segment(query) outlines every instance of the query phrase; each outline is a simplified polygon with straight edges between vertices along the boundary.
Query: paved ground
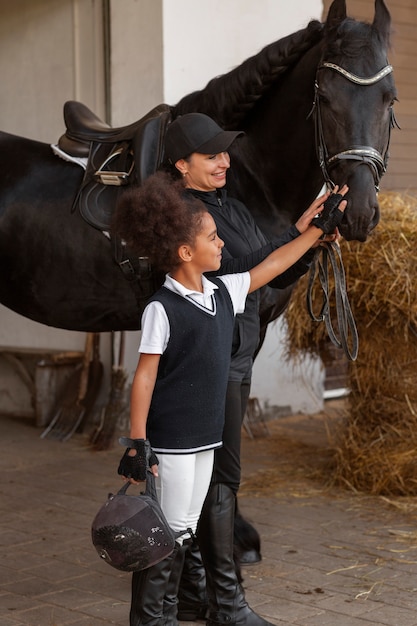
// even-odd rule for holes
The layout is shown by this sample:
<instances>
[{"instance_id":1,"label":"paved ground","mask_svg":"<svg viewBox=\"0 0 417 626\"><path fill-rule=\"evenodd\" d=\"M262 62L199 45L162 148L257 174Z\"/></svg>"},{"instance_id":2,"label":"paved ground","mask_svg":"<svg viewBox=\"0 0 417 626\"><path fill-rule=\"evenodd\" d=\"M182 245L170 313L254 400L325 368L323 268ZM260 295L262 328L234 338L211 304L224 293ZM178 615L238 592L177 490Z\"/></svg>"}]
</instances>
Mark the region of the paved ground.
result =
<instances>
[{"instance_id":1,"label":"paved ground","mask_svg":"<svg viewBox=\"0 0 417 626\"><path fill-rule=\"evenodd\" d=\"M261 563L244 570L247 598L261 615L278 625L316 626L417 626L417 527L414 501L407 499L388 500L358 495L324 486L323 473L329 454L323 417L292 416L270 422L270 437L244 438L244 481L240 501L242 510L261 532L263 559ZM0 421L0 626L101 626L106 625L128 626L130 576L113 569L99 559L90 541L91 521L109 492L119 489L119 479L114 472L122 449L117 447L107 452L94 453L87 447L85 437L78 435L66 443L39 439L39 431L27 421L2 417Z\"/></svg>"}]
</instances>

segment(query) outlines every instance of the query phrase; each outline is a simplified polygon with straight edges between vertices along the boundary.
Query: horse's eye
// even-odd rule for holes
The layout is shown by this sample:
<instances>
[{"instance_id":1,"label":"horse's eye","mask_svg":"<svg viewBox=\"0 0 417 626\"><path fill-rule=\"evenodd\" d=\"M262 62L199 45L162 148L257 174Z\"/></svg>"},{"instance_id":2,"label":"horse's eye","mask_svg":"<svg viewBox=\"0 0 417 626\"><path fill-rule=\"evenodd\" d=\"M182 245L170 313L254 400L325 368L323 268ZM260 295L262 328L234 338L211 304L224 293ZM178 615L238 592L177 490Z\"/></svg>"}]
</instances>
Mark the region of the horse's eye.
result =
<instances>
[{"instance_id":1,"label":"horse's eye","mask_svg":"<svg viewBox=\"0 0 417 626\"><path fill-rule=\"evenodd\" d=\"M389 108L392 108L394 106L395 102L398 102L398 99L395 95L394 98L393 96L389 102Z\"/></svg>"},{"instance_id":2,"label":"horse's eye","mask_svg":"<svg viewBox=\"0 0 417 626\"><path fill-rule=\"evenodd\" d=\"M321 104L326 105L328 105L330 102L329 98L325 94L321 92L319 95L320 95L320 100Z\"/></svg>"}]
</instances>

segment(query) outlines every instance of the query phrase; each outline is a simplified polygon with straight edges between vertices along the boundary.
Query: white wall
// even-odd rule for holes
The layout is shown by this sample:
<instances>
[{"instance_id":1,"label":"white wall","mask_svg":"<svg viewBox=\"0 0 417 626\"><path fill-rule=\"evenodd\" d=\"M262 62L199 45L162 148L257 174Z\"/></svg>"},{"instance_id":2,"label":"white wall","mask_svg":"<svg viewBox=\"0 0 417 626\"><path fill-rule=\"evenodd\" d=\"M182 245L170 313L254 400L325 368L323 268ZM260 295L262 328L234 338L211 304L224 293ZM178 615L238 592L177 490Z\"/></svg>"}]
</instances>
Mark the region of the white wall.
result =
<instances>
[{"instance_id":1,"label":"white wall","mask_svg":"<svg viewBox=\"0 0 417 626\"><path fill-rule=\"evenodd\" d=\"M190 92L203 88L211 78L229 71L249 57L258 52L265 46L307 25L311 18L321 19L322 7L322 0L293 0L289 6L288 0L212 0L208 2L197 2L193 0L164 0L163 7L164 50L164 93L166 101L174 105L180 98Z\"/></svg>"},{"instance_id":2,"label":"white wall","mask_svg":"<svg viewBox=\"0 0 417 626\"><path fill-rule=\"evenodd\" d=\"M162 10L163 0L111 0L110 4L111 10L111 84L110 88L111 98L111 126L119 126L134 122L164 100L163 87L163 47Z\"/></svg>"},{"instance_id":3,"label":"white wall","mask_svg":"<svg viewBox=\"0 0 417 626\"><path fill-rule=\"evenodd\" d=\"M251 396L259 399L263 407L268 409L274 415L274 407L290 407L289 413L312 413L322 410L325 372L320 359L306 355L302 362L289 360L285 348L286 338L284 317L269 325L264 344L256 359L254 369Z\"/></svg>"}]
</instances>

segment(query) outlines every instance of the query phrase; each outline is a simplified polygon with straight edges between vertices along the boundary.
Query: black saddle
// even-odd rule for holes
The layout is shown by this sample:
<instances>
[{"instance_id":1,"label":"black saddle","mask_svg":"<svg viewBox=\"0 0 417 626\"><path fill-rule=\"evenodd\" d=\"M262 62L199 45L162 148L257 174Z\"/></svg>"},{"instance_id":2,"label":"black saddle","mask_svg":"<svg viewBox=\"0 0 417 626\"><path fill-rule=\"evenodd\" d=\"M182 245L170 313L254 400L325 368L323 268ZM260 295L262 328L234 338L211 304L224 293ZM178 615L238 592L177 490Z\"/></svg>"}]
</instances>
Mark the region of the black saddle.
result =
<instances>
[{"instance_id":1,"label":"black saddle","mask_svg":"<svg viewBox=\"0 0 417 626\"><path fill-rule=\"evenodd\" d=\"M79 210L82 216L91 226L108 233L119 195L127 185L139 185L159 168L164 158L164 138L167 127L171 120L171 108L163 103L151 110L145 117L134 123L121 128L112 128L101 120L81 102L69 101L64 104L64 116L66 131L59 140L58 145L60 149L71 156L88 158L85 173L73 205L73 210ZM154 271L146 257L139 257L130 254L123 242L118 237L110 237L115 261L131 284L141 313L147 300L162 283L161 276Z\"/></svg>"},{"instance_id":2,"label":"black saddle","mask_svg":"<svg viewBox=\"0 0 417 626\"><path fill-rule=\"evenodd\" d=\"M168 105L162 104L154 108L145 116L135 123L119 128L113 128L98 118L90 109L80 102L69 101L64 104L64 116L66 131L58 141L59 148L71 156L87 158L87 166L81 186L74 203L74 208L78 208L86 221L99 230L109 230L112 214L122 187L132 184L140 184L158 169L164 158L164 138L166 129L171 120L171 109Z\"/></svg>"},{"instance_id":3,"label":"black saddle","mask_svg":"<svg viewBox=\"0 0 417 626\"><path fill-rule=\"evenodd\" d=\"M106 143L117 143L128 140L132 140L139 131L150 123L151 127L155 125L155 119L159 119L164 118L166 114L171 112L171 107L165 104L161 104L156 107L139 120L129 125L122 127L114 128L104 122L93 113L87 106L80 102L74 101L67 101L64 105L63 115L66 127L66 131L59 141L59 145L63 150L69 152L72 156L84 157L88 156L90 142L94 141Z\"/></svg>"}]
</instances>

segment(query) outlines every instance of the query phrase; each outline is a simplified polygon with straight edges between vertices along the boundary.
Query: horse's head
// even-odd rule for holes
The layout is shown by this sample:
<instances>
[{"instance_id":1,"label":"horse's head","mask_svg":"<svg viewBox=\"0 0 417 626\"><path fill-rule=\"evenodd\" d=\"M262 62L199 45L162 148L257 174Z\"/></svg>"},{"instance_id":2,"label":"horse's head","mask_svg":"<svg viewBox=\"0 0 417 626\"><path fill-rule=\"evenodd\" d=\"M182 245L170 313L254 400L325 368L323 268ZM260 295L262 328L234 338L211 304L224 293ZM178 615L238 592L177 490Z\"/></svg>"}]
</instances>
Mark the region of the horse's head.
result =
<instances>
[{"instance_id":1,"label":"horse's head","mask_svg":"<svg viewBox=\"0 0 417 626\"><path fill-rule=\"evenodd\" d=\"M334 0L330 8L324 30L323 53L316 75L314 114L316 129L316 144L321 168L327 184L349 184L348 205L340 231L346 239L364 241L379 221L379 208L377 196L380 179L387 167L390 131L395 122L393 107L397 95L392 74L392 68L387 61L391 20L383 0L375 0L375 15L372 25L346 18L346 0Z\"/></svg>"},{"instance_id":2,"label":"horse's head","mask_svg":"<svg viewBox=\"0 0 417 626\"><path fill-rule=\"evenodd\" d=\"M372 25L346 17L346 0L333 0L325 24L313 20L307 27L266 47L227 74L212 79L204 89L184 97L173 109L174 117L192 111L198 111L208 114L227 130L244 130L246 135L231 147L232 169L228 177L228 191L245 202L261 227L269 234L279 232L298 219L300 214L319 192L324 178L328 184L349 185L348 206L340 230L345 239L364 241L379 221L377 189L387 164L390 130L395 121L393 110L396 93L391 67L387 60L391 23L390 15L383 0L375 0L375 13Z\"/></svg>"}]
</instances>

